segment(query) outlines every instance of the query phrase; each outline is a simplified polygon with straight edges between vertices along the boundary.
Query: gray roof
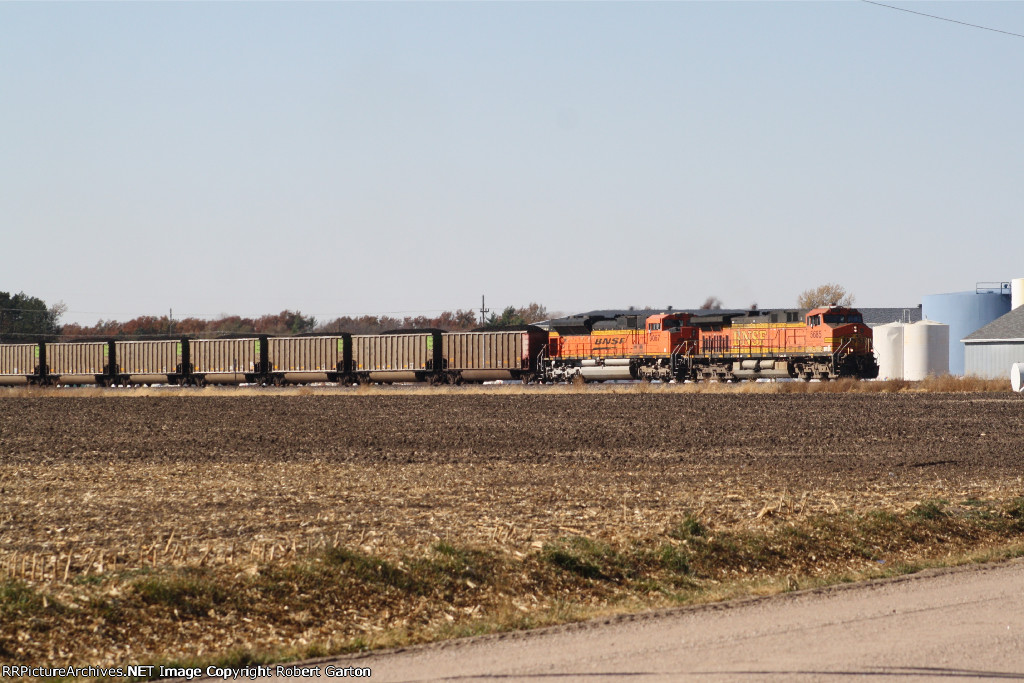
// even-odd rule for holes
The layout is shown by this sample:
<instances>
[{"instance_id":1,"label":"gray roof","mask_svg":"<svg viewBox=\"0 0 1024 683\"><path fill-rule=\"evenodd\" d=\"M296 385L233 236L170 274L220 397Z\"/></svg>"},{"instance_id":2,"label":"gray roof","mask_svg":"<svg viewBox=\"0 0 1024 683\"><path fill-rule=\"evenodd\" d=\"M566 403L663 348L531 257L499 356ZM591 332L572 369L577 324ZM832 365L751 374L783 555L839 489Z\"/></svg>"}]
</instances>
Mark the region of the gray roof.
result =
<instances>
[{"instance_id":1,"label":"gray roof","mask_svg":"<svg viewBox=\"0 0 1024 683\"><path fill-rule=\"evenodd\" d=\"M870 308L856 307L862 314L865 324L872 326L896 322L917 322L922 320L922 309L918 306L913 307L899 308Z\"/></svg>"},{"instance_id":2,"label":"gray roof","mask_svg":"<svg viewBox=\"0 0 1024 683\"><path fill-rule=\"evenodd\" d=\"M677 309L675 308L671 309L606 309L590 311L579 315L601 316L613 318L623 315L636 315L645 318L654 315L669 313L688 313L694 315L717 314L740 314L744 313L749 309Z\"/></svg>"},{"instance_id":3,"label":"gray roof","mask_svg":"<svg viewBox=\"0 0 1024 683\"><path fill-rule=\"evenodd\" d=\"M1021 306L1000 317L965 337L962 341L967 342L974 342L992 340L1000 341L1013 340L1019 340L1024 341L1024 306Z\"/></svg>"}]
</instances>

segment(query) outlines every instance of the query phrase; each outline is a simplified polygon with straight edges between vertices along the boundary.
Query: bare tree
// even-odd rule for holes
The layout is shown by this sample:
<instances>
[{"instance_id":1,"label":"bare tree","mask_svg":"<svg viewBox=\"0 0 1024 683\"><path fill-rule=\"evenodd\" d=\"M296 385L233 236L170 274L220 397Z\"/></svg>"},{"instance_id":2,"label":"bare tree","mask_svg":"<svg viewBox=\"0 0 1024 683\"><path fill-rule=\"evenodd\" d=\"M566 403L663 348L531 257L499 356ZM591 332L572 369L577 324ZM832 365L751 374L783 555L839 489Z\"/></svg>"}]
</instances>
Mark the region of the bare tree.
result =
<instances>
[{"instance_id":1,"label":"bare tree","mask_svg":"<svg viewBox=\"0 0 1024 683\"><path fill-rule=\"evenodd\" d=\"M713 296L709 296L705 301L700 307L700 310L721 310L723 305L721 300L717 297Z\"/></svg>"},{"instance_id":2,"label":"bare tree","mask_svg":"<svg viewBox=\"0 0 1024 683\"><path fill-rule=\"evenodd\" d=\"M799 295L797 303L798 308L809 309L827 306L852 306L855 299L853 295L845 290L840 284L829 283L806 290Z\"/></svg>"}]
</instances>

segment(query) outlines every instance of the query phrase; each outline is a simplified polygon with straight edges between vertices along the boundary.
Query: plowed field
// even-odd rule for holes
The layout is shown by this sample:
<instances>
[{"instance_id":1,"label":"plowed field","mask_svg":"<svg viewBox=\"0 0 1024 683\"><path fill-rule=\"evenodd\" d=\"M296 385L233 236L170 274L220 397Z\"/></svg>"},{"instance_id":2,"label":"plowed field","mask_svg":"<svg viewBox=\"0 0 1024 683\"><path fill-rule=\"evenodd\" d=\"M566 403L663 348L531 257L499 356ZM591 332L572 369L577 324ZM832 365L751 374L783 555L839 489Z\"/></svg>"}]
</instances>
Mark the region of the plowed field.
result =
<instances>
[{"instance_id":1,"label":"plowed field","mask_svg":"<svg viewBox=\"0 0 1024 683\"><path fill-rule=\"evenodd\" d=\"M174 533L180 542L204 546L211 540L248 546L263 541L292 545L337 535L371 545L496 537L533 541L569 529L587 533L638 530L689 510L729 525L749 521L768 504L803 510L914 504L922 498L995 495L1000 489L1024 490L1024 401L1013 395L928 394L688 395L475 395L460 396L166 397L13 399L0 401L0 480L3 486L0 553L46 551L72 543L126 551Z\"/></svg>"},{"instance_id":2,"label":"plowed field","mask_svg":"<svg viewBox=\"0 0 1024 683\"><path fill-rule=\"evenodd\" d=\"M712 530L767 528L811 515L847 511L886 510L904 513L925 499L1006 501L1024 494L1024 400L1012 394L688 394L639 391L635 393L481 393L425 395L235 396L26 397L0 398L0 575L52 586L150 568L182 566L246 568L291 561L324 547L344 547L380 557L427 550L440 541L525 556L551 541L570 536L615 540L651 536L693 514ZM272 623L243 642L287 644L307 627L299 619L291 633ZM23 644L21 655L10 633L9 654L37 662L60 657ZM96 661L119 661L116 634L95 652ZM121 652L160 652L162 642L156 635ZM185 634L170 650L202 655ZM231 635L208 644L207 653L241 640ZM355 627L380 615L351 616Z\"/></svg>"}]
</instances>

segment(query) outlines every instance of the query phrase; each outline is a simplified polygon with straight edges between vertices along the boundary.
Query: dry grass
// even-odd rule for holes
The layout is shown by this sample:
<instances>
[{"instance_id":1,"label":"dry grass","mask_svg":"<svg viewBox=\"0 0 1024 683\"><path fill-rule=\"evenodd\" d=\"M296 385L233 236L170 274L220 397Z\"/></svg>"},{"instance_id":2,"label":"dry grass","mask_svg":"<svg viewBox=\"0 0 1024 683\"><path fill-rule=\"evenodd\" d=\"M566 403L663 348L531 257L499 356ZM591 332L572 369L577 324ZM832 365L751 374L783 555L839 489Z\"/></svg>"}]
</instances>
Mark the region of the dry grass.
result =
<instances>
[{"instance_id":1,"label":"dry grass","mask_svg":"<svg viewBox=\"0 0 1024 683\"><path fill-rule=\"evenodd\" d=\"M900 566L1011 545L1021 540L1022 486L1018 478L868 482L796 490L702 465L693 472L700 487L668 482L655 470L592 471L550 463L421 464L213 463L132 466L129 471L102 463L20 467L0 477L5 499L0 561L0 655L19 662L75 661L106 665L145 661L203 661L242 654L249 659L308 656L552 623L610 612L659 606L884 573Z\"/></svg>"},{"instance_id":2,"label":"dry grass","mask_svg":"<svg viewBox=\"0 0 1024 683\"><path fill-rule=\"evenodd\" d=\"M651 525L643 535L591 536L567 533L523 545L498 539L482 546L440 541L424 546L361 547L329 541L325 547L285 551L279 556L241 553L221 564L175 556L154 545L153 564L136 567L76 563L72 576L14 573L0 580L0 655L21 663L87 662L91 664L248 662L308 657L558 623L605 614L759 594L902 573L925 566L1024 553L1024 499L925 500L902 512L844 510L816 515L772 511L770 522L750 527L718 525L703 517L687 513L662 526Z\"/></svg>"}]
</instances>

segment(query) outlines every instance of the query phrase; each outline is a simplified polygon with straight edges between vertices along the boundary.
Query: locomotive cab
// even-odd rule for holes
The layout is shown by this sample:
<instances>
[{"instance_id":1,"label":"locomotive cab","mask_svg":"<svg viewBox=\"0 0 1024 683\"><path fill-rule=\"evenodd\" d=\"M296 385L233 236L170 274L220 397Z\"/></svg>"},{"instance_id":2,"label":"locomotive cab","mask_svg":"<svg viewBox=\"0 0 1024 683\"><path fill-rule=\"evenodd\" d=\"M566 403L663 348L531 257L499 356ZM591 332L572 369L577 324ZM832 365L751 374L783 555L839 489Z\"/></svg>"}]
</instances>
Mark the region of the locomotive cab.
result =
<instances>
[{"instance_id":1,"label":"locomotive cab","mask_svg":"<svg viewBox=\"0 0 1024 683\"><path fill-rule=\"evenodd\" d=\"M808 329L808 341L814 345L821 345L823 351L835 353L870 352L873 335L869 327L864 324L861 312L851 308L829 307L814 309L808 312L805 319Z\"/></svg>"},{"instance_id":2,"label":"locomotive cab","mask_svg":"<svg viewBox=\"0 0 1024 683\"><path fill-rule=\"evenodd\" d=\"M671 314L660 314L649 316L646 321L646 332L644 354L649 355L662 355L689 352L691 345L695 346L698 334L697 329L688 325L692 315L684 313L673 313Z\"/></svg>"},{"instance_id":3,"label":"locomotive cab","mask_svg":"<svg viewBox=\"0 0 1024 683\"><path fill-rule=\"evenodd\" d=\"M863 324L863 318L859 311L849 308L829 307L827 308L817 308L812 310L807 313L806 318L807 325L810 327L821 325L826 325L834 327L849 324Z\"/></svg>"},{"instance_id":4,"label":"locomotive cab","mask_svg":"<svg viewBox=\"0 0 1024 683\"><path fill-rule=\"evenodd\" d=\"M869 378L877 377L878 368L873 356L873 332L864 322L862 314L856 309L844 307L827 307L810 310L806 316L808 345L820 346L821 352L833 354L835 365L841 368L841 374Z\"/></svg>"}]
</instances>

